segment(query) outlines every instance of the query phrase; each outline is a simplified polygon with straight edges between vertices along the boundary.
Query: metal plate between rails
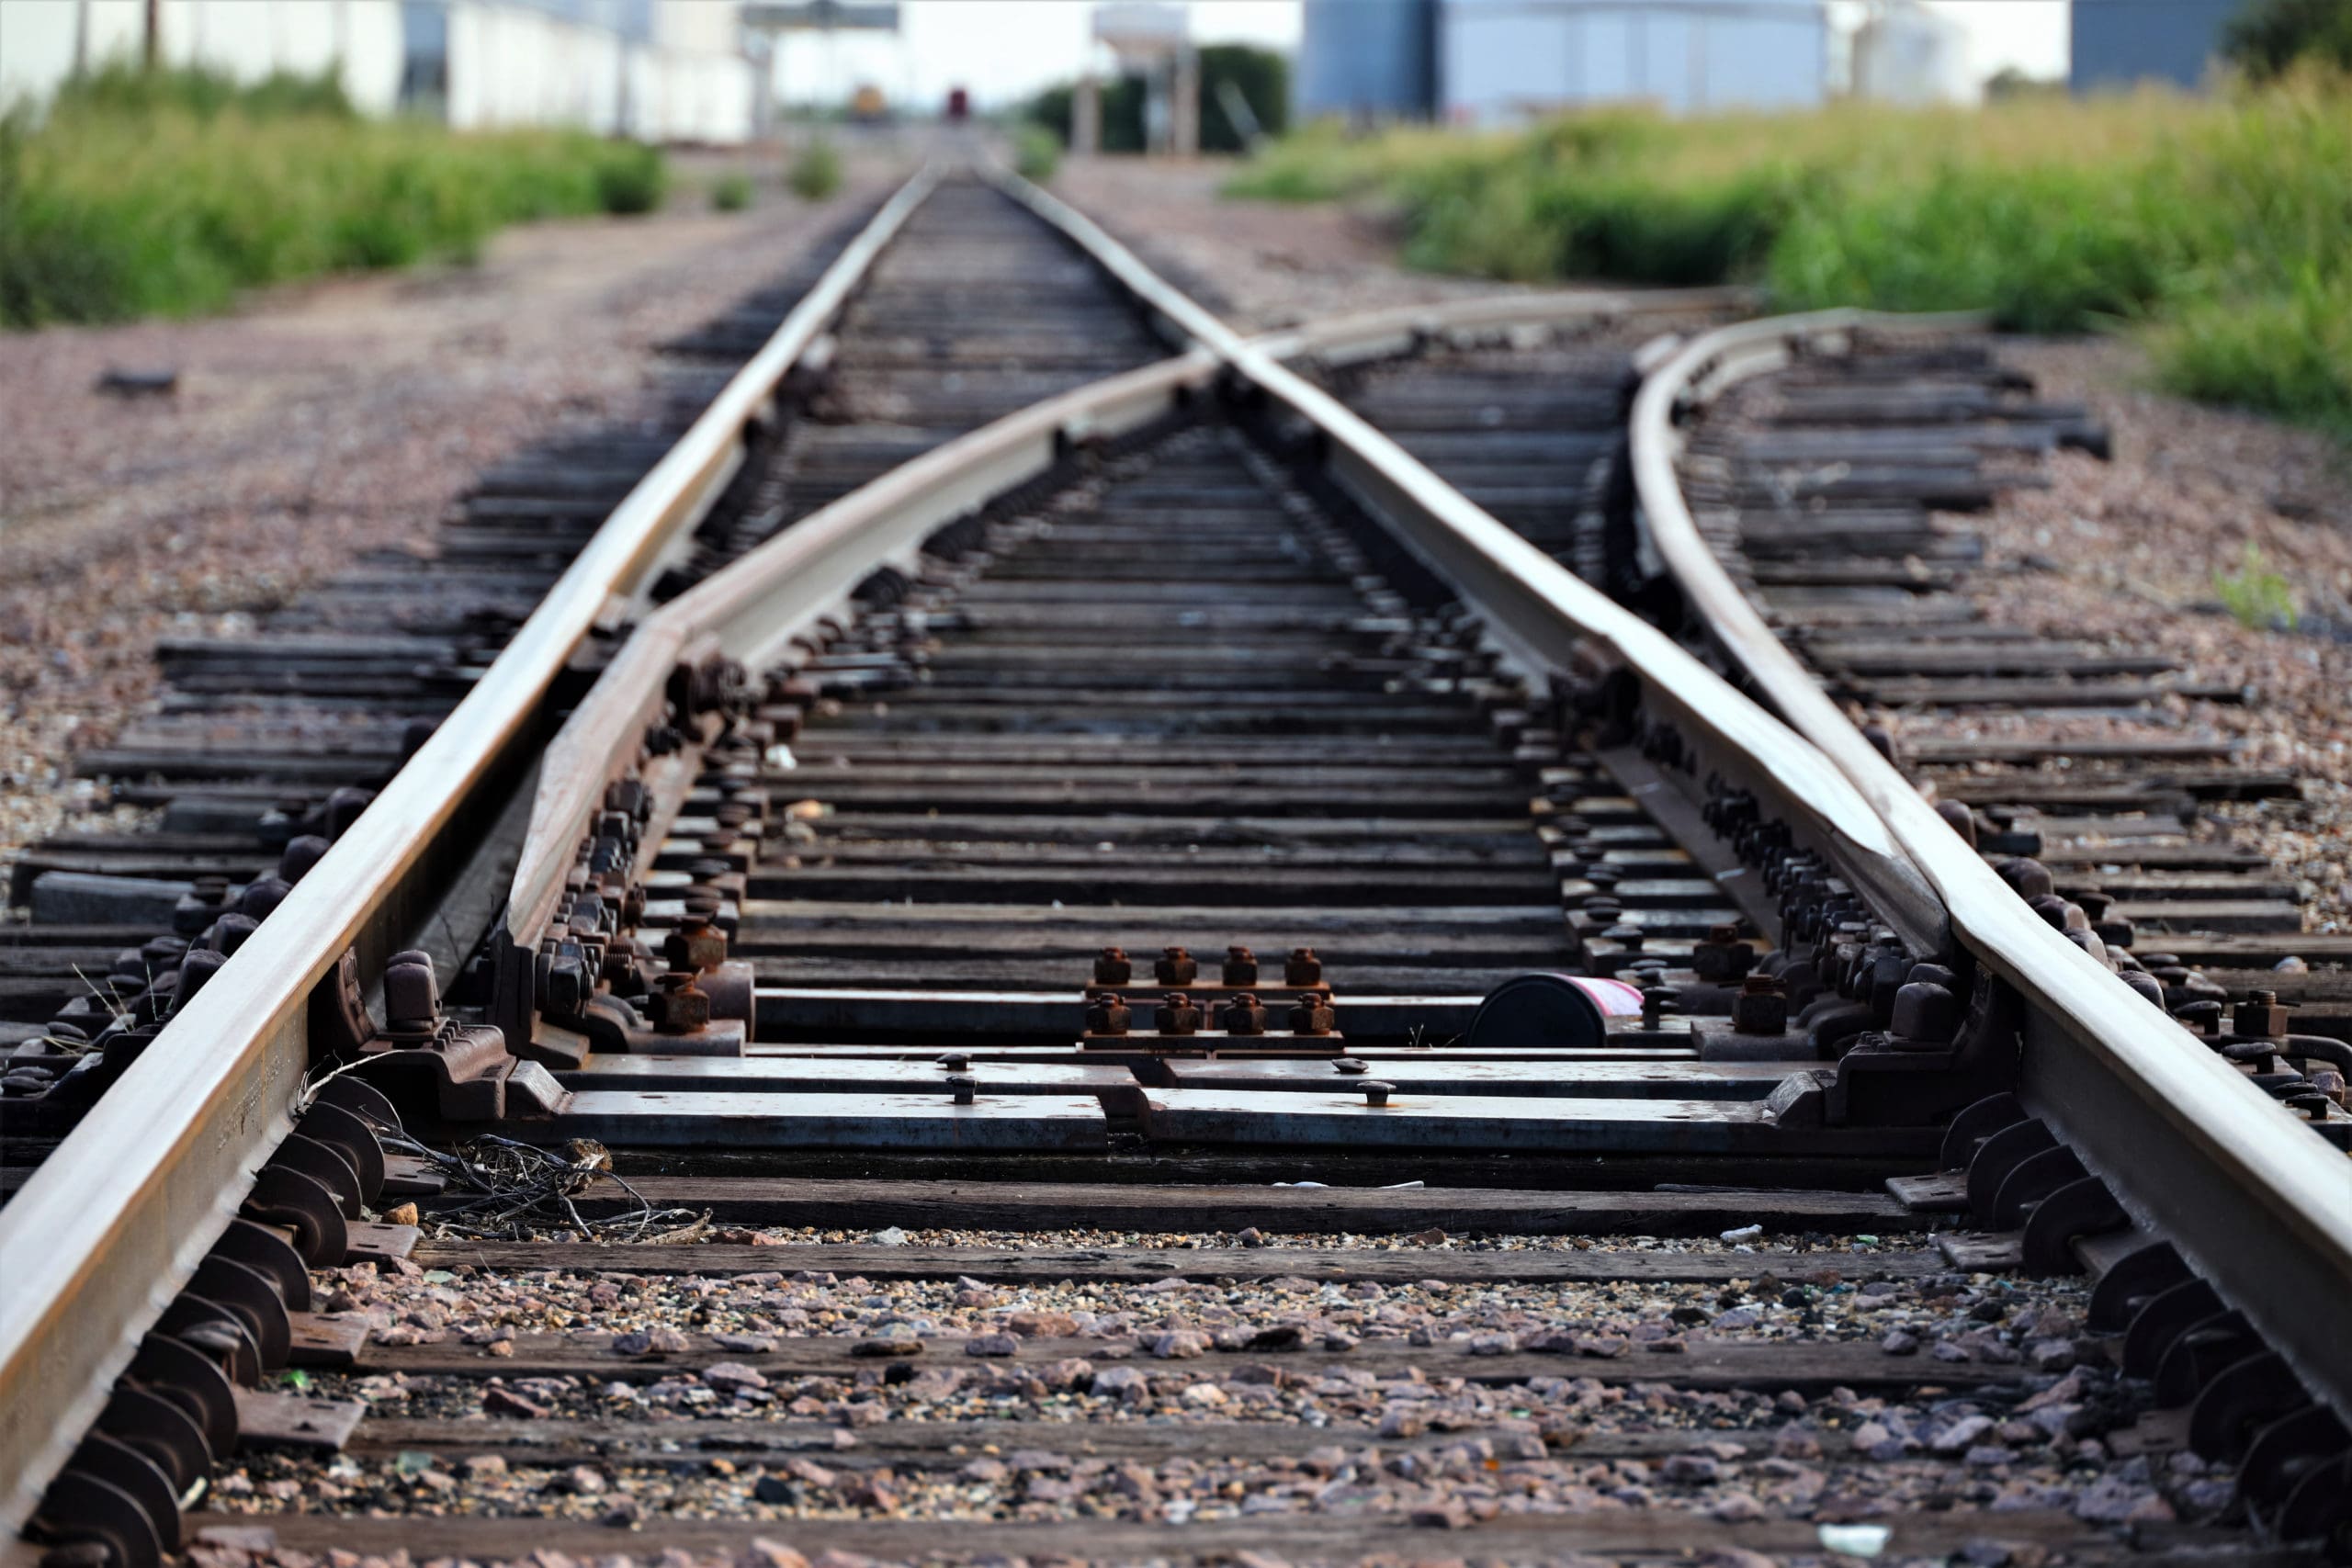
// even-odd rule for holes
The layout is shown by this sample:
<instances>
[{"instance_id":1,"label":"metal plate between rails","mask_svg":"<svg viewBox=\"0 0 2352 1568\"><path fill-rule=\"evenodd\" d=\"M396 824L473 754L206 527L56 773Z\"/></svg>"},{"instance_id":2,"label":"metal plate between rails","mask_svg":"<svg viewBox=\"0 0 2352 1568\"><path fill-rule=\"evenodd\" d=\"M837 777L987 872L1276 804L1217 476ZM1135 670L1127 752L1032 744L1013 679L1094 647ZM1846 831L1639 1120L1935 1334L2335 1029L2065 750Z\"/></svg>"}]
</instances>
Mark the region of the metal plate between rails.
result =
<instances>
[{"instance_id":1,"label":"metal plate between rails","mask_svg":"<svg viewBox=\"0 0 2352 1568\"><path fill-rule=\"evenodd\" d=\"M576 1094L569 1111L547 1125L551 1138L588 1137L619 1146L736 1146L880 1149L1094 1150L1107 1148L1107 1123L1102 1107L1093 1096L1003 1095L960 1107L944 1095L910 1092L787 1096L756 1093L592 1090Z\"/></svg>"},{"instance_id":2,"label":"metal plate between rails","mask_svg":"<svg viewBox=\"0 0 2352 1568\"><path fill-rule=\"evenodd\" d=\"M1163 1068L1181 1089L1334 1093L1372 1077L1394 1085L1399 1096L1532 1097L1544 1099L1669 1100L1741 1101L1764 1100L1792 1072L1819 1063L1587 1062L1569 1060L1515 1062L1479 1059L1368 1062L1374 1071L1343 1076L1327 1063L1302 1061L1171 1061Z\"/></svg>"},{"instance_id":3,"label":"metal plate between rails","mask_svg":"<svg viewBox=\"0 0 2352 1568\"><path fill-rule=\"evenodd\" d=\"M1075 981L1069 990L1024 992L759 987L757 993L757 1034L772 1037L791 1032L842 1031L967 1032L983 1033L1069 1034L1082 1026L1085 1001ZM1401 1036L1415 1026L1452 1032L1464 1028L1484 998L1472 996L1343 996L1338 1002L1340 1028L1344 1033Z\"/></svg>"},{"instance_id":4,"label":"metal plate between rails","mask_svg":"<svg viewBox=\"0 0 2352 1568\"><path fill-rule=\"evenodd\" d=\"M1150 1090L1145 1097L1146 1133L1156 1142L1215 1144L1262 1144L1570 1153L1777 1155L1862 1154L1927 1155L1935 1149L1935 1130L1781 1129L1762 1102L1678 1100L1395 1095L1385 1108L1369 1107L1362 1095L1179 1089Z\"/></svg>"},{"instance_id":5,"label":"metal plate between rails","mask_svg":"<svg viewBox=\"0 0 2352 1568\"><path fill-rule=\"evenodd\" d=\"M976 1062L1116 1064L1132 1059L1180 1060L1216 1058L1321 1063L1342 1054L1369 1062L1442 1063L1449 1054L1440 1048L1399 1046L1352 1046L1317 1050L1308 1045L1276 1045L1259 1052L1241 1053L1229 1043L1233 1036L1192 1037L1203 1043L1189 1055L1164 1050L1124 1052L1110 1044L991 1044L954 1046ZM1480 1051L1479 1060L1510 1062L1696 1062L1700 1053L1689 1046L1630 1043L1592 1048L1537 1047ZM818 1058L899 1062L932 1066L946 1046L901 1044L754 1043L745 1049L744 1058Z\"/></svg>"},{"instance_id":6,"label":"metal plate between rails","mask_svg":"<svg viewBox=\"0 0 2352 1568\"><path fill-rule=\"evenodd\" d=\"M978 1094L1080 1096L1136 1089L1134 1074L1117 1064L975 1059L956 1071L939 1065L935 1049L912 1057L831 1059L780 1055L752 1059L604 1054L592 1055L582 1068L556 1075L565 1087L579 1090L829 1094L888 1092L948 1093L955 1077L973 1078Z\"/></svg>"}]
</instances>

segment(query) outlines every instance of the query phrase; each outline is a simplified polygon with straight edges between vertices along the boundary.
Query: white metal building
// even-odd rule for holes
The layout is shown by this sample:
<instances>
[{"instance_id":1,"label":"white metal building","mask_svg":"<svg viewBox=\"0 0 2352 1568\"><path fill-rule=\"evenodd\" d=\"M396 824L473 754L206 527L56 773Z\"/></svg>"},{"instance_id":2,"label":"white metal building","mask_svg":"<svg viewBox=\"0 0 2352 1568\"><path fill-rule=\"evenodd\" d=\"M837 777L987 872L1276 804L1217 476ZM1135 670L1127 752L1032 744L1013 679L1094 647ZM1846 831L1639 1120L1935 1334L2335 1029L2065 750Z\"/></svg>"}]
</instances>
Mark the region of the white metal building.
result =
<instances>
[{"instance_id":1,"label":"white metal building","mask_svg":"<svg viewBox=\"0 0 2352 1568\"><path fill-rule=\"evenodd\" d=\"M660 141L740 142L752 134L759 73L739 47L739 0L156 0L159 53L169 63L200 63L251 80L278 69L311 73L341 61L345 88L363 113L424 113L462 130L510 125L562 125ZM110 58L138 59L143 47L147 0L0 0L0 106L45 99L81 61L94 67Z\"/></svg>"},{"instance_id":2,"label":"white metal building","mask_svg":"<svg viewBox=\"0 0 2352 1568\"><path fill-rule=\"evenodd\" d=\"M1856 96L1909 107L1943 103L1973 104L1983 97L1983 85L1972 69L1966 30L1955 20L1909 0L1881 0L1853 37L1851 51L1851 90Z\"/></svg>"}]
</instances>

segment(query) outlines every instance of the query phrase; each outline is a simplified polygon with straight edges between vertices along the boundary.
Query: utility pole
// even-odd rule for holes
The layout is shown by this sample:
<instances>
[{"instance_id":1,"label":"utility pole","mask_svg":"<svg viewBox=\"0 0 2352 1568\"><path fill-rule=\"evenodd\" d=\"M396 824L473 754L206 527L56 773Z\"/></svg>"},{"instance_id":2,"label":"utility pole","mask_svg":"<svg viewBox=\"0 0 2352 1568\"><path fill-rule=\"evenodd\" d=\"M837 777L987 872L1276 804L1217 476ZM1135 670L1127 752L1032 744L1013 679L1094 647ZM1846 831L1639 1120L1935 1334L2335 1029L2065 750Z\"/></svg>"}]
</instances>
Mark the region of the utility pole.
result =
<instances>
[{"instance_id":1,"label":"utility pole","mask_svg":"<svg viewBox=\"0 0 2352 1568\"><path fill-rule=\"evenodd\" d=\"M143 68L151 73L158 68L160 56L160 26L161 0L144 0L144 19L142 51Z\"/></svg>"},{"instance_id":2,"label":"utility pole","mask_svg":"<svg viewBox=\"0 0 2352 1568\"><path fill-rule=\"evenodd\" d=\"M1100 83L1091 69L1080 79L1072 97L1072 116L1069 150L1074 155L1088 156L1099 152L1101 142L1101 107Z\"/></svg>"}]
</instances>

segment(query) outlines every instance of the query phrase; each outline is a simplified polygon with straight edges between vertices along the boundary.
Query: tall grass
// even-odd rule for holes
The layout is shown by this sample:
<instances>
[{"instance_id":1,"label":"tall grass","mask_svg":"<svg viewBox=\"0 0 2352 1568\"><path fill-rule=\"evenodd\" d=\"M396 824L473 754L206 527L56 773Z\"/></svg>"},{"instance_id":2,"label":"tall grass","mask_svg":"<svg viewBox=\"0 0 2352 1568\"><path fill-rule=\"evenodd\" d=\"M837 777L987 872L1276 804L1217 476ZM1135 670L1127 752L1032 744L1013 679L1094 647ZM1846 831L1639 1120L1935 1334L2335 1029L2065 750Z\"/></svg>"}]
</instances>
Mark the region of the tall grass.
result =
<instances>
[{"instance_id":1,"label":"tall grass","mask_svg":"<svg viewBox=\"0 0 2352 1568\"><path fill-rule=\"evenodd\" d=\"M2005 327L2067 332L2126 324L2146 329L2164 381L2188 395L2255 408L2352 432L2352 84L2308 72L2253 91L2203 100L2154 91L2091 101L2033 96L1972 110L1905 110L1848 103L1804 114L1730 115L1678 123L1630 109L1585 113L1518 133L1469 136L1410 129L1351 141L1330 127L1309 128L1253 160L1227 187L1229 195L1288 201L1351 199L1386 209L1403 224L1408 261L1423 267L1524 280L1597 276L1668 284L1757 281L1785 309L1851 304L1902 310L1988 309Z\"/></svg>"},{"instance_id":2,"label":"tall grass","mask_svg":"<svg viewBox=\"0 0 2352 1568\"><path fill-rule=\"evenodd\" d=\"M525 131L464 136L413 122L368 122L355 116L332 78L277 77L248 89L200 72L143 73L118 66L68 87L38 124L21 113L0 121L0 323L18 326L219 310L240 289L343 269L403 265L429 257L471 258L500 225L549 215L645 211L660 200L664 165L654 149L570 132Z\"/></svg>"},{"instance_id":3,"label":"tall grass","mask_svg":"<svg viewBox=\"0 0 2352 1568\"><path fill-rule=\"evenodd\" d=\"M842 183L843 172L841 159L830 140L819 135L807 141L789 164L786 174L786 186L797 195L806 201L822 201L837 192Z\"/></svg>"}]
</instances>

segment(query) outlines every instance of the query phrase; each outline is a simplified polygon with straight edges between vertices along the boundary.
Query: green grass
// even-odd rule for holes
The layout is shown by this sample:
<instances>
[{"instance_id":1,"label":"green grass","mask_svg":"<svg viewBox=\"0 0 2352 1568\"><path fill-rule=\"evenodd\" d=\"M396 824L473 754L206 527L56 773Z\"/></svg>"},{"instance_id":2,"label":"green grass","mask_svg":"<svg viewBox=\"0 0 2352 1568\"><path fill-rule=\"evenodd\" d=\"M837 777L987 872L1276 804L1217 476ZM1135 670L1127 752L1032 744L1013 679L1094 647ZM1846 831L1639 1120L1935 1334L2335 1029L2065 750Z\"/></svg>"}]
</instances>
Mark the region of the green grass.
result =
<instances>
[{"instance_id":1,"label":"green grass","mask_svg":"<svg viewBox=\"0 0 2352 1568\"><path fill-rule=\"evenodd\" d=\"M710 189L710 198L713 208L721 211L741 211L751 205L753 193L752 183L748 175L740 172L729 172L713 180Z\"/></svg>"},{"instance_id":2,"label":"green grass","mask_svg":"<svg viewBox=\"0 0 2352 1568\"><path fill-rule=\"evenodd\" d=\"M2215 571L2212 580L2216 595L2234 619L2252 630L2293 630L2298 619L2296 599L2286 577L2267 568L2260 547L2248 542L2241 569L2231 572Z\"/></svg>"},{"instance_id":3,"label":"green grass","mask_svg":"<svg viewBox=\"0 0 2352 1568\"><path fill-rule=\"evenodd\" d=\"M2154 91L2094 100L2028 96L1974 109L1904 110L1851 103L1804 114L1736 115L1678 122L1623 108L1579 114L1521 132L1471 135L1416 129L1351 140L1330 126L1309 127L1253 159L1226 187L1230 196L1281 201L1351 200L1386 212L1403 228L1406 260L1420 267L1528 281L1591 276L1668 285L1758 282L1781 310L1847 304L1894 310L1987 309L2003 327L2052 333L2130 327L2146 333L2163 385L2190 396L2278 414L2352 435L2352 82L2311 70L2204 100Z\"/></svg>"},{"instance_id":4,"label":"green grass","mask_svg":"<svg viewBox=\"0 0 2352 1568\"><path fill-rule=\"evenodd\" d=\"M20 113L0 120L0 325L189 315L223 308L243 289L345 269L400 266L430 258L471 259L499 226L549 216L648 211L662 198L665 169L657 150L571 132L520 131L463 136L420 123L358 119L331 79L279 77L243 90L201 72L143 73L113 66L61 93L40 124Z\"/></svg>"},{"instance_id":5,"label":"green grass","mask_svg":"<svg viewBox=\"0 0 2352 1568\"><path fill-rule=\"evenodd\" d=\"M1061 150L1060 141L1052 131L1033 122L1023 122L1015 130L1015 170L1023 178L1040 184L1050 181L1057 170Z\"/></svg>"},{"instance_id":6,"label":"green grass","mask_svg":"<svg viewBox=\"0 0 2352 1568\"><path fill-rule=\"evenodd\" d=\"M794 193L808 201L820 201L833 195L842 184L842 169L840 157L829 140L820 137L808 141L793 160L787 171L786 184Z\"/></svg>"}]
</instances>

